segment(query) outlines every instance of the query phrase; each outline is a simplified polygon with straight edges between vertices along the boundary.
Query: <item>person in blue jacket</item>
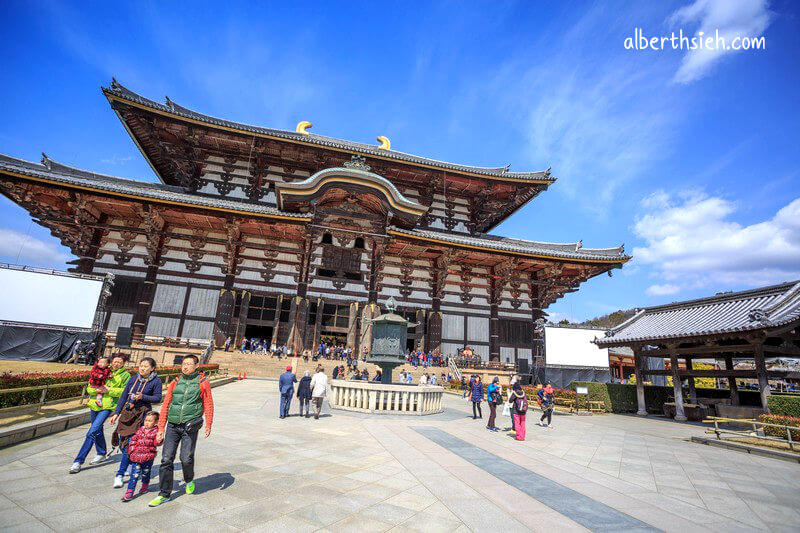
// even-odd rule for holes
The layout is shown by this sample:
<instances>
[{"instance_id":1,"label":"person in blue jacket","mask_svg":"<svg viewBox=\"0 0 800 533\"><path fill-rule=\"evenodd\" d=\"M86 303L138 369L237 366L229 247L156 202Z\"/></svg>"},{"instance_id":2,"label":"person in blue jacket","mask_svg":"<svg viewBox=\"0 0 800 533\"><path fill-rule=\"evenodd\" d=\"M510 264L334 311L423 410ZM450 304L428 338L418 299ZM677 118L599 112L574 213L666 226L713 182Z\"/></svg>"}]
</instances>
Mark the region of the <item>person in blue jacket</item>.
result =
<instances>
[{"instance_id":1,"label":"person in blue jacket","mask_svg":"<svg viewBox=\"0 0 800 533\"><path fill-rule=\"evenodd\" d=\"M130 464L127 445L129 439L139 428L143 423L145 414L152 410L152 404L161 402L163 383L155 371L156 363L153 358L145 357L139 362L139 372L128 381L116 406L114 413L109 420L111 427L119 421L114 437L118 439L122 456L119 468L114 479L114 488L120 488L123 484L123 477Z\"/></svg>"},{"instance_id":2,"label":"person in blue jacket","mask_svg":"<svg viewBox=\"0 0 800 533\"><path fill-rule=\"evenodd\" d=\"M486 398L490 408L490 414L487 425L487 429L494 431L500 430L495 425L497 406L503 403L502 396L502 390L499 384L499 377L495 376L492 381L488 386L486 392Z\"/></svg>"},{"instance_id":3,"label":"person in blue jacket","mask_svg":"<svg viewBox=\"0 0 800 533\"><path fill-rule=\"evenodd\" d=\"M297 381L296 377L292 372L292 366L287 364L286 371L279 378L279 390L281 395L280 406L280 414L279 418L283 419L289 416L289 410L293 394L294 394L294 385Z\"/></svg>"},{"instance_id":4,"label":"person in blue jacket","mask_svg":"<svg viewBox=\"0 0 800 533\"><path fill-rule=\"evenodd\" d=\"M480 376L476 375L471 388L470 394L473 407L473 419L482 418L481 403L483 401L484 393L484 388Z\"/></svg>"}]
</instances>

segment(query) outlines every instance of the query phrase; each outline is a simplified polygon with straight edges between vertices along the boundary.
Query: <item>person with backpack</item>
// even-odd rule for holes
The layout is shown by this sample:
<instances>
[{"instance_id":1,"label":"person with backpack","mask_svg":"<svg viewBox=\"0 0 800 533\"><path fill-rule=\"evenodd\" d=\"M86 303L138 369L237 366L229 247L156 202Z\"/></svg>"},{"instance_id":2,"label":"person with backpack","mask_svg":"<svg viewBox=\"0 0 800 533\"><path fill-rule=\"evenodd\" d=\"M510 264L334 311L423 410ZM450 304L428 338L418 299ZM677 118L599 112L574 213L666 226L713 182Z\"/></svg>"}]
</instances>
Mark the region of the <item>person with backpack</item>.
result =
<instances>
[{"instance_id":1,"label":"person with backpack","mask_svg":"<svg viewBox=\"0 0 800 533\"><path fill-rule=\"evenodd\" d=\"M514 423L514 428L516 433L515 438L518 441L524 441L526 434L526 428L525 424L528 407L528 402L527 397L519 382L515 382L509 398L511 405L512 416Z\"/></svg>"},{"instance_id":2,"label":"person with backpack","mask_svg":"<svg viewBox=\"0 0 800 533\"><path fill-rule=\"evenodd\" d=\"M539 424L540 426L553 429L551 420L554 407L554 390L549 381L544 388L540 390L540 397L542 398L541 405L543 413L540 419ZM544 422L546 418L548 422Z\"/></svg>"},{"instance_id":3,"label":"person with backpack","mask_svg":"<svg viewBox=\"0 0 800 533\"><path fill-rule=\"evenodd\" d=\"M183 358L181 366L181 375L169 385L160 412L156 442L157 446L163 442L162 457L159 470L160 491L158 496L149 502L149 507L156 507L169 500L172 491L174 472L174 460L180 444L180 459L186 494L192 495L195 491L194 472L194 455L199 431L205 419L205 438L210 436L213 419L214 409L210 383L202 372L198 371L198 357L190 353Z\"/></svg>"},{"instance_id":4,"label":"person with backpack","mask_svg":"<svg viewBox=\"0 0 800 533\"><path fill-rule=\"evenodd\" d=\"M490 414L486 428L491 431L499 431L495 424L497 406L503 402L501 388L499 385L499 377L495 376L492 381L492 382L487 388L487 400L490 410Z\"/></svg>"}]
</instances>

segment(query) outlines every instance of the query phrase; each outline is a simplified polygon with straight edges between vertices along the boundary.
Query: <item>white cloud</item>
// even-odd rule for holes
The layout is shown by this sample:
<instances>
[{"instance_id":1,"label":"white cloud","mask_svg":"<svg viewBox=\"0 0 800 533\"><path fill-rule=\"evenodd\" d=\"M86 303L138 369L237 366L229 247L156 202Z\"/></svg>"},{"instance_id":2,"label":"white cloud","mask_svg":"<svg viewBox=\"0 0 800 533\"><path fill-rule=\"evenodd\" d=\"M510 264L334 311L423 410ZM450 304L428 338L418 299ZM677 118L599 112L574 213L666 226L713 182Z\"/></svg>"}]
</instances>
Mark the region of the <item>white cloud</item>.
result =
<instances>
[{"instance_id":1,"label":"white cloud","mask_svg":"<svg viewBox=\"0 0 800 533\"><path fill-rule=\"evenodd\" d=\"M646 291L647 294L653 296L658 296L669 295L678 293L681 289L679 286L671 284L654 284L647 288Z\"/></svg>"},{"instance_id":2,"label":"white cloud","mask_svg":"<svg viewBox=\"0 0 800 533\"><path fill-rule=\"evenodd\" d=\"M580 17L566 33L543 35L542 42L531 42L532 50L547 50L546 54L539 53L513 58L498 67L489 84L477 84L460 92L459 97L465 106L485 106L488 101L500 103L499 114L512 118L512 127L520 128L526 140L521 160L514 168L541 168L550 166L559 183L552 190L600 218L609 217L610 207L624 185L648 175L648 171L668 156L680 124L685 118L682 102L676 99L668 81L673 74L674 64L666 55L645 58L624 50L616 40L606 36L619 35L652 16L648 7L633 9L626 13L613 15L599 3ZM459 117L468 111L460 108Z\"/></svg>"},{"instance_id":3,"label":"white cloud","mask_svg":"<svg viewBox=\"0 0 800 533\"><path fill-rule=\"evenodd\" d=\"M696 26L695 34L701 31L704 33L703 37L716 36L716 31L729 45L735 37L755 38L761 36L770 23L770 14L767 0L695 0L692 4L676 10L667 21L675 28L680 27L687 36L693 34L689 27ZM710 71L724 56L731 54L737 50L720 48L704 48L686 51L679 69L673 80L679 83L690 83L707 75Z\"/></svg>"},{"instance_id":4,"label":"white cloud","mask_svg":"<svg viewBox=\"0 0 800 533\"><path fill-rule=\"evenodd\" d=\"M749 225L742 225L733 219L737 211L737 205L720 197L709 196L699 191L686 191L673 195L658 190L642 201L644 212L636 220L632 231L646 242L646 246L633 248L633 255L639 265L653 265L656 276L666 283L656 284L647 289L648 294L655 295L673 294L687 288L714 286L718 288L766 285L800 278L800 197L780 209L771 219Z\"/></svg>"},{"instance_id":5,"label":"white cloud","mask_svg":"<svg viewBox=\"0 0 800 533\"><path fill-rule=\"evenodd\" d=\"M13 230L0 229L0 256L8 262L41 265L50 265L54 263L63 263L72 257L63 247L52 242L46 242Z\"/></svg>"},{"instance_id":6,"label":"white cloud","mask_svg":"<svg viewBox=\"0 0 800 533\"><path fill-rule=\"evenodd\" d=\"M115 154L109 158L101 159L101 163L113 165L123 165L129 161L133 160L133 156L128 156L122 157Z\"/></svg>"}]
</instances>

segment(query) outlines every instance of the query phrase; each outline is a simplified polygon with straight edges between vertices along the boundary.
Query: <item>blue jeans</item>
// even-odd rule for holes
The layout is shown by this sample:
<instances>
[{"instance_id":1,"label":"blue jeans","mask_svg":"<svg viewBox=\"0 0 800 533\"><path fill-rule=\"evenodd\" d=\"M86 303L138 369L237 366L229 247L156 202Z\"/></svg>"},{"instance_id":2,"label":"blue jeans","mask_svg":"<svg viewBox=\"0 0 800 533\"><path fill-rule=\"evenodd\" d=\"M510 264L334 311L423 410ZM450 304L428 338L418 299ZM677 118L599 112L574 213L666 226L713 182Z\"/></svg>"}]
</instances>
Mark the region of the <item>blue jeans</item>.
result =
<instances>
[{"instance_id":1,"label":"blue jeans","mask_svg":"<svg viewBox=\"0 0 800 533\"><path fill-rule=\"evenodd\" d=\"M287 393L282 393L280 401L280 416L285 417L289 417L289 408L292 400L293 392L289 392Z\"/></svg>"},{"instance_id":2,"label":"blue jeans","mask_svg":"<svg viewBox=\"0 0 800 533\"><path fill-rule=\"evenodd\" d=\"M92 410L90 416L91 425L86 435L84 442L74 461L83 464L93 446L95 446L97 455L105 455L107 451L103 429L103 425L106 420L111 414L111 410L104 410L96 411Z\"/></svg>"},{"instance_id":3,"label":"blue jeans","mask_svg":"<svg viewBox=\"0 0 800 533\"><path fill-rule=\"evenodd\" d=\"M149 484L151 475L151 469L153 464L153 460L143 463L133 463L131 474L127 487L131 491L135 490L140 477L143 485L145 484ZM125 455L127 458L127 453Z\"/></svg>"},{"instance_id":4,"label":"blue jeans","mask_svg":"<svg viewBox=\"0 0 800 533\"><path fill-rule=\"evenodd\" d=\"M122 449L122 456L119 468L116 475L119 476L123 476L130 465L130 461L128 453L128 446Z\"/></svg>"}]
</instances>

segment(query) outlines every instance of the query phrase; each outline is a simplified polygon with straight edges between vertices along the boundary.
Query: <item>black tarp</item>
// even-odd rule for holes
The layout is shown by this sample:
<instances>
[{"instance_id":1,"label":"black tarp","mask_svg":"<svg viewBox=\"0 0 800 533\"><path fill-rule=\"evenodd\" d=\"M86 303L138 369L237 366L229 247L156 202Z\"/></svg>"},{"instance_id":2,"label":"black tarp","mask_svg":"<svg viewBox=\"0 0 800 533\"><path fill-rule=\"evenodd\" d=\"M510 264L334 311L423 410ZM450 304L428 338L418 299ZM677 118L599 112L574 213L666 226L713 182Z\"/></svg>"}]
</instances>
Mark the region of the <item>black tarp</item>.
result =
<instances>
[{"instance_id":1,"label":"black tarp","mask_svg":"<svg viewBox=\"0 0 800 533\"><path fill-rule=\"evenodd\" d=\"M76 341L80 340L85 345L97 340L98 334L94 332L73 332L60 329L43 327L32 327L0 324L0 359L24 360L50 362L62 362L67 360L71 354Z\"/></svg>"},{"instance_id":2,"label":"black tarp","mask_svg":"<svg viewBox=\"0 0 800 533\"><path fill-rule=\"evenodd\" d=\"M572 381L610 383L611 381L611 376L608 368L554 366L547 365L545 369L545 378L556 388L567 388Z\"/></svg>"}]
</instances>

